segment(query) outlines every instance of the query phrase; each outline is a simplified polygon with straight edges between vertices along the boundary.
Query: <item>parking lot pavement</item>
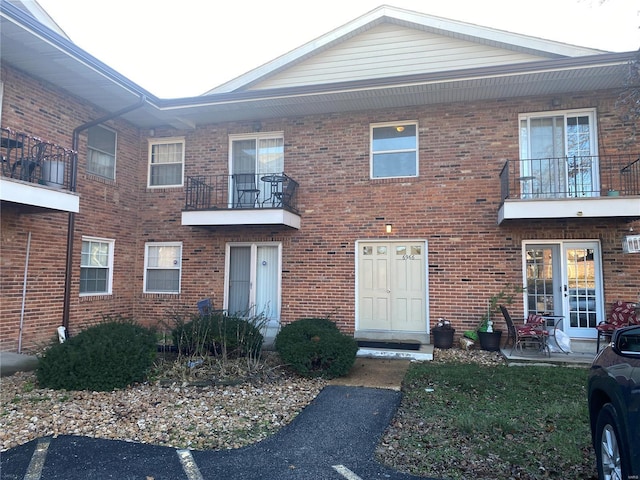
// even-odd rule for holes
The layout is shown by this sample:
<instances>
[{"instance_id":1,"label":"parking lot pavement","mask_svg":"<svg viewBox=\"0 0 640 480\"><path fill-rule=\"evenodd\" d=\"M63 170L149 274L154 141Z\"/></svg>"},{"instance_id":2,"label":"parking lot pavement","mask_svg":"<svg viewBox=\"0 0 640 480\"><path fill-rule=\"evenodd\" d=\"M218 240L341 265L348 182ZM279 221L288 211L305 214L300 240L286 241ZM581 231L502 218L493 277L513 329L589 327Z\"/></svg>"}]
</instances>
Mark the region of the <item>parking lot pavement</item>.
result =
<instances>
[{"instance_id":1,"label":"parking lot pavement","mask_svg":"<svg viewBox=\"0 0 640 480\"><path fill-rule=\"evenodd\" d=\"M4 452L0 458L1 480L85 480L89 479L146 480L206 480L267 479L271 480L298 479L366 480L373 479L404 480L423 478L401 473L378 464L374 458L375 449L381 435L397 410L401 397L401 392L385 389L330 385L288 425L272 436L254 445L235 450L217 451L193 451L118 441L69 436L39 439Z\"/></svg>"}]
</instances>

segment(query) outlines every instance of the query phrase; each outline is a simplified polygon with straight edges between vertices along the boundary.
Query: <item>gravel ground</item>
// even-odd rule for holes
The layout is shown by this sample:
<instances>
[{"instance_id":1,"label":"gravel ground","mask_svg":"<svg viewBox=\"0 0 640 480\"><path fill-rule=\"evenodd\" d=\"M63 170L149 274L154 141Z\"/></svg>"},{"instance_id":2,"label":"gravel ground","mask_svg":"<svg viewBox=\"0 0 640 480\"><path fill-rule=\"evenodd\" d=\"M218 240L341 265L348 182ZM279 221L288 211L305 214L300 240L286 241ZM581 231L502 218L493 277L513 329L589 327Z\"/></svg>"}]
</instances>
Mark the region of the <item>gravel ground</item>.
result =
<instances>
[{"instance_id":1,"label":"gravel ground","mask_svg":"<svg viewBox=\"0 0 640 480\"><path fill-rule=\"evenodd\" d=\"M1 379L0 392L0 439L2 451L43 436L80 435L98 438L116 439L182 448L203 449L224 449L237 448L262 440L290 422L313 399L326 384L324 380L303 379L290 373L273 359L269 359L260 371L253 371L252 378L239 382L237 375L245 372L242 365L231 368L227 365L223 376L217 365L200 365L191 369L169 364L162 366L155 381L112 392L62 391L38 388L35 373L21 372Z\"/></svg>"},{"instance_id":2,"label":"gravel ground","mask_svg":"<svg viewBox=\"0 0 640 480\"><path fill-rule=\"evenodd\" d=\"M238 448L262 440L293 420L304 407L314 399L327 382L320 379L303 379L291 373L278 363L277 356L271 355L257 372L254 368L251 378L239 381L246 373L244 365L199 365L193 368L167 361L159 367L154 381L111 392L65 391L38 388L35 373L22 372L1 379L0 398L0 437L1 452L42 436L75 435L140 442L179 448L206 449L223 449ZM459 361L472 361L486 364L501 363L505 360L497 353L456 349L444 350L434 349L434 362Z\"/></svg>"}]
</instances>

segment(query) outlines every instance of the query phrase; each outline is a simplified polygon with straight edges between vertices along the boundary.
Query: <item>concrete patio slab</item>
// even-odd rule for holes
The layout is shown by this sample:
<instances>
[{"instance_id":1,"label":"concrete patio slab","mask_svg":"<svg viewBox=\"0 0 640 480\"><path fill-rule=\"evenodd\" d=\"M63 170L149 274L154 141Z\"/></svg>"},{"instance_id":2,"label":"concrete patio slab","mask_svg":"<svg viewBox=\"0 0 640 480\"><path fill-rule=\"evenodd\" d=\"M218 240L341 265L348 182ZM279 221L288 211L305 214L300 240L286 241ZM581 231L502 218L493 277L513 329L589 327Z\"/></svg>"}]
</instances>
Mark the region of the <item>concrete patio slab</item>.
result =
<instances>
[{"instance_id":1,"label":"concrete patio slab","mask_svg":"<svg viewBox=\"0 0 640 480\"><path fill-rule=\"evenodd\" d=\"M0 352L0 376L8 376L20 371L30 371L35 369L38 364L37 356L21 354L10 352Z\"/></svg>"}]
</instances>

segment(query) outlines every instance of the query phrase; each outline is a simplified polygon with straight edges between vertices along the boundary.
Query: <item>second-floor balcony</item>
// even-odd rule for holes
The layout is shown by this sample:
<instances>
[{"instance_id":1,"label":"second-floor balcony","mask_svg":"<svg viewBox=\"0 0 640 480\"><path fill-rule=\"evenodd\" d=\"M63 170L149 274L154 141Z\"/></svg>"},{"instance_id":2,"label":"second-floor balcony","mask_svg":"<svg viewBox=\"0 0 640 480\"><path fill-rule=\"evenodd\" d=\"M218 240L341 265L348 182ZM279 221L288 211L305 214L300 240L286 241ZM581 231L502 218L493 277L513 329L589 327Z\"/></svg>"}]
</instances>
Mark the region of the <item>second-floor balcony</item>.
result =
<instances>
[{"instance_id":1,"label":"second-floor balcony","mask_svg":"<svg viewBox=\"0 0 640 480\"><path fill-rule=\"evenodd\" d=\"M237 225L282 225L299 229L301 221L297 206L298 182L283 172L274 173L238 173L231 175L202 175L186 177L185 188L185 205L182 215L182 224L194 226Z\"/></svg>"},{"instance_id":2,"label":"second-floor balcony","mask_svg":"<svg viewBox=\"0 0 640 480\"><path fill-rule=\"evenodd\" d=\"M1 165L0 188L0 201L30 210L53 210L71 212L79 212L79 197L74 191L77 152L32 135L7 128L0 128L0 161Z\"/></svg>"},{"instance_id":3,"label":"second-floor balcony","mask_svg":"<svg viewBox=\"0 0 640 480\"><path fill-rule=\"evenodd\" d=\"M612 217L640 218L640 154L627 155L578 156L521 160L507 160L500 174L501 194L501 203L498 214L498 223L512 219L577 218Z\"/></svg>"}]
</instances>

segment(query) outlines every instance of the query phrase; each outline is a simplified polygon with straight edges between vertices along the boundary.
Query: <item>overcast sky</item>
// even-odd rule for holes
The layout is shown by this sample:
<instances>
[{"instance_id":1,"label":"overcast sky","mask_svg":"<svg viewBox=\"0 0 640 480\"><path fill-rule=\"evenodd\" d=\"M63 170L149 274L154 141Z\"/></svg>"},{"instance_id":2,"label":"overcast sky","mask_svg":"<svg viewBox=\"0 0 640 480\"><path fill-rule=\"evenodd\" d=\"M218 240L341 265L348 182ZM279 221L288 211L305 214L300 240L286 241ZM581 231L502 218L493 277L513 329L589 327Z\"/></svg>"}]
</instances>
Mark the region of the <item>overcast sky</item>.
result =
<instances>
[{"instance_id":1,"label":"overcast sky","mask_svg":"<svg viewBox=\"0 0 640 480\"><path fill-rule=\"evenodd\" d=\"M633 51L640 48L640 0L399 0L229 0L108 0L37 0L40 4L77 45L155 95L164 98L195 96L240 75L343 25L385 3L400 8L566 43L616 52Z\"/></svg>"}]
</instances>

